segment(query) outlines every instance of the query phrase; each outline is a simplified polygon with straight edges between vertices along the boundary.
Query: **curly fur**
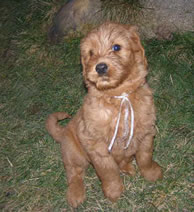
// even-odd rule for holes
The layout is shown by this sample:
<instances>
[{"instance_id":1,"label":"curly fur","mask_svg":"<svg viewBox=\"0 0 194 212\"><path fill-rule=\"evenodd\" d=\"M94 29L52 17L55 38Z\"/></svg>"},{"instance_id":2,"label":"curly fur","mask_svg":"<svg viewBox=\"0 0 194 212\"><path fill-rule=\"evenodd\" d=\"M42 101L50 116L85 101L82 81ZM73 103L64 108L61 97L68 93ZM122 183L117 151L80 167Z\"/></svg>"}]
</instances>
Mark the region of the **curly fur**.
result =
<instances>
[{"instance_id":1,"label":"curly fur","mask_svg":"<svg viewBox=\"0 0 194 212\"><path fill-rule=\"evenodd\" d=\"M102 188L105 196L112 201L116 201L120 196L123 191L123 184L120 175L120 171L131 175L135 175L135 169L132 164L132 160L135 158L142 176L149 181L154 181L162 178L162 172L160 166L152 159L153 147L153 141L155 134L155 109L153 99L152 92L146 81L147 69L147 63L144 51L135 27L110 22L106 22L88 34L81 42L81 59L83 67L83 74L84 80L88 89L88 94L85 96L83 105L73 119L64 127L59 126L57 121L68 117L67 113L61 112L55 113L50 115L47 120L46 125L47 130L56 141L60 143L63 161L67 174L68 185L67 198L70 205L76 207L85 200L84 174L88 164L92 164L95 169L98 176L102 183ZM108 146L113 135L120 104L120 100L113 97L124 94L122 93L127 93L134 109L135 118L134 125L134 136L128 148L124 149L127 138L123 139L123 123L124 115L122 111L117 137L111 152L108 151ZM107 72L102 75L96 72L96 66L103 63L107 65ZM113 46L116 44L121 46L119 51L114 51ZM129 117L129 128L130 126L130 115Z\"/></svg>"}]
</instances>

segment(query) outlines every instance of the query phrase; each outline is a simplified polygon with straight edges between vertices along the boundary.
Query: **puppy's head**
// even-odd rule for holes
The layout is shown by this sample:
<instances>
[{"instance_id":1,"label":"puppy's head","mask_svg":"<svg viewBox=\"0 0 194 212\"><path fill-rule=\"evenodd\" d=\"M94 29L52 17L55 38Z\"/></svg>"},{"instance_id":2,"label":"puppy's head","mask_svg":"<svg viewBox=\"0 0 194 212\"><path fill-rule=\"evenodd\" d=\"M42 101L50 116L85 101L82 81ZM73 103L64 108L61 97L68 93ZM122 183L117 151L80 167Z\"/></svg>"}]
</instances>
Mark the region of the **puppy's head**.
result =
<instances>
[{"instance_id":1,"label":"puppy's head","mask_svg":"<svg viewBox=\"0 0 194 212\"><path fill-rule=\"evenodd\" d=\"M140 76L145 78L146 74L146 67L147 63L144 54L144 50L140 42L139 36L137 35L135 27L115 23L107 22L95 29L91 32L82 40L81 45L81 57L83 68L83 72L84 78L88 86L93 85L99 90L103 90L108 89L115 88L121 84L125 81L129 81L129 83L135 80L133 78L139 78Z\"/></svg>"}]
</instances>

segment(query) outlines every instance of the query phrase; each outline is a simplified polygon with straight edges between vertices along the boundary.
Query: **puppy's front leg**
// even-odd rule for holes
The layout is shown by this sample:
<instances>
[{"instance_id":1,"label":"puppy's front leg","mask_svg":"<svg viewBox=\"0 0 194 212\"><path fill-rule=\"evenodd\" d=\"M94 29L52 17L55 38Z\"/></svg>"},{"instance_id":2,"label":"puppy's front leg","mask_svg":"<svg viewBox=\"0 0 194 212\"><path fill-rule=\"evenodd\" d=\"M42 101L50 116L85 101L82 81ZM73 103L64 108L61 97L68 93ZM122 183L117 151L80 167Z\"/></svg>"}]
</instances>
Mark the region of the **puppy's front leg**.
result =
<instances>
[{"instance_id":1,"label":"puppy's front leg","mask_svg":"<svg viewBox=\"0 0 194 212\"><path fill-rule=\"evenodd\" d=\"M117 200L120 196L123 191L123 185L122 181L120 177L119 168L111 155L108 151L107 149L107 145L104 143L98 143L94 145L93 144L92 148L88 149L88 152L92 163L102 183L102 188L105 195L108 198L113 202Z\"/></svg>"},{"instance_id":2,"label":"puppy's front leg","mask_svg":"<svg viewBox=\"0 0 194 212\"><path fill-rule=\"evenodd\" d=\"M158 179L162 179L163 176L161 168L152 158L153 150L153 140L154 138L152 134L150 134L145 137L142 143L141 142L138 150L136 154L136 160L138 165L140 169L141 175L145 177L148 181L155 181Z\"/></svg>"}]
</instances>

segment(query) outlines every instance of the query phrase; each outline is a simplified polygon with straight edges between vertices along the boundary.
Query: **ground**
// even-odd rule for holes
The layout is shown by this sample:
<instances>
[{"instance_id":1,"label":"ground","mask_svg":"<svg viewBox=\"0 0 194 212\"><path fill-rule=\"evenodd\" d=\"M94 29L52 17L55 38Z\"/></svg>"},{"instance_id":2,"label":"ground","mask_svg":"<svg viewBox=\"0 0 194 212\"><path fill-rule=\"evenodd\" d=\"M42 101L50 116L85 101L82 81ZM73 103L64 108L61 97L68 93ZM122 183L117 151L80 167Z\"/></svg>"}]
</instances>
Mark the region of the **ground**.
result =
<instances>
[{"instance_id":1,"label":"ground","mask_svg":"<svg viewBox=\"0 0 194 212\"><path fill-rule=\"evenodd\" d=\"M8 0L1 2L0 15L0 140L0 211L73 211L67 204L65 195L67 188L66 175L64 170L58 145L52 139L45 130L45 120L48 114L57 111L65 111L72 115L74 115L82 103L84 96L87 92L82 80L79 47L81 36L67 38L60 44L51 46L48 41L46 26L49 21L49 14L53 7L53 1ZM180 211L189 212L193 210L193 197L192 188L194 184L193 167L193 147L192 142L194 138L193 128L194 122L193 114L194 48L194 34L188 31L183 34L173 34L173 39L169 41L152 39L143 41L149 66L148 82L154 91L154 98L157 110L157 134L155 141L154 159L162 166L164 173L164 179L155 183L149 183L138 174L134 178L122 175L125 187L125 192L117 203L113 204L104 198L99 181L92 167L89 168L85 182L87 189L87 200L76 211L125 211Z\"/></svg>"}]
</instances>

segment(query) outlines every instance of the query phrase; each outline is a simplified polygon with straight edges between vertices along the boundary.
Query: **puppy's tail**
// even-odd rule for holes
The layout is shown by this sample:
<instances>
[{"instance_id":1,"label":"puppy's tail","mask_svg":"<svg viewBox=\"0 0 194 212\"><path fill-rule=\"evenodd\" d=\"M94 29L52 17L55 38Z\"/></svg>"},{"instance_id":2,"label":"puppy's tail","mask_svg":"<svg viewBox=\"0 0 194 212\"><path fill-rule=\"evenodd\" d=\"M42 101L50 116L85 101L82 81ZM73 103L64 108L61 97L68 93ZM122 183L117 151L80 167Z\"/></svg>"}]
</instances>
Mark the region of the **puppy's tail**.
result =
<instances>
[{"instance_id":1,"label":"puppy's tail","mask_svg":"<svg viewBox=\"0 0 194 212\"><path fill-rule=\"evenodd\" d=\"M62 141L64 138L64 130L65 128L59 125L58 122L58 121L68 118L70 118L70 115L66 114L68 113L62 112L55 112L57 113L50 114L47 119L46 122L46 128L49 133L53 138L54 140L58 142L62 142Z\"/></svg>"}]
</instances>

